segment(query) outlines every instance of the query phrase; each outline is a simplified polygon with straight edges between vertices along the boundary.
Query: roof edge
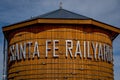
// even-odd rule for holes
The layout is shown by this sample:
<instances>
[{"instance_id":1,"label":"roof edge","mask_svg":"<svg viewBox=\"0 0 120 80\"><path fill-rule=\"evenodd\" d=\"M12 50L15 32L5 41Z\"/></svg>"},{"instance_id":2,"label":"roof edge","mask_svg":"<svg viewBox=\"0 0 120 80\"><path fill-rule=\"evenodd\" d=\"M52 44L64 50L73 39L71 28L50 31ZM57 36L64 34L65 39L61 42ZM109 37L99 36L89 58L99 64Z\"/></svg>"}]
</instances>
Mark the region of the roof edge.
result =
<instances>
[{"instance_id":1,"label":"roof edge","mask_svg":"<svg viewBox=\"0 0 120 80\"><path fill-rule=\"evenodd\" d=\"M19 23L13 24L8 26L2 27L2 29L4 32L7 31L14 29L25 27L30 25L39 24L45 24L43 23L52 24L91 24L91 20L90 19L86 20L82 20L81 18L81 20L75 19L50 19L38 18L40 19L35 19L27 21L26 21Z\"/></svg>"},{"instance_id":2,"label":"roof edge","mask_svg":"<svg viewBox=\"0 0 120 80\"><path fill-rule=\"evenodd\" d=\"M120 34L120 28L107 24L96 20L92 19L92 23L90 23L96 26L101 27L101 28L110 30Z\"/></svg>"},{"instance_id":3,"label":"roof edge","mask_svg":"<svg viewBox=\"0 0 120 80\"><path fill-rule=\"evenodd\" d=\"M19 23L8 26L6 26L2 28L4 32L5 31L8 31L14 29L20 28L31 25L38 24L48 23L49 24L90 24L100 27L104 29L107 29L120 34L120 28L119 28L106 24L93 19L82 20L76 19L77 20L73 19L46 19L40 18L42 19L35 19L27 21L26 21Z\"/></svg>"}]
</instances>

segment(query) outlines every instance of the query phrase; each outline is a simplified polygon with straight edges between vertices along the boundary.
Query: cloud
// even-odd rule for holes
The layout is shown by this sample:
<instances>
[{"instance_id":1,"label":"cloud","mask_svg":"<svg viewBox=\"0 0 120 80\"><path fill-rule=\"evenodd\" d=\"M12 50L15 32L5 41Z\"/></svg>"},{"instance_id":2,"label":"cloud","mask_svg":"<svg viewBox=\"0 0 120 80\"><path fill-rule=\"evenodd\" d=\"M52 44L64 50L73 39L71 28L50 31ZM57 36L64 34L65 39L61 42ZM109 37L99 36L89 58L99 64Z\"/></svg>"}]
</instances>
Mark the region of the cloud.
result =
<instances>
[{"instance_id":1,"label":"cloud","mask_svg":"<svg viewBox=\"0 0 120 80\"><path fill-rule=\"evenodd\" d=\"M35 16L40 15L47 12L51 10L54 10L59 8L59 3L60 1L63 2L63 8L76 12L82 14L86 15L86 16L94 18L98 20L107 22L107 19L109 24L109 20L110 20L112 19L108 19L106 18L110 18L105 16L111 14L111 12L112 12L118 8L119 6L120 1L118 0L90 0L92 1L88 0L73 0L75 1L71 0L50 0L52 1L46 0L34 0L36 1L32 0L2 0L0 4L1 5L0 10L1 11L0 16L2 16L2 20L7 22L9 23L13 23L18 21L22 21L22 20L30 18L31 16ZM112 21L111 24L115 22L117 21ZM114 17L110 17L113 19L114 19ZM116 17L118 15L117 13Z\"/></svg>"},{"instance_id":2,"label":"cloud","mask_svg":"<svg viewBox=\"0 0 120 80\"><path fill-rule=\"evenodd\" d=\"M82 14L86 16L90 17L103 22L116 26L118 26L119 28L120 24L118 24L118 21L120 21L120 17L119 15L120 13L119 8L120 10L119 3L120 5L120 0L90 0L92 1L88 0L74 0L74 3L73 0L66 0L65 1L63 4L65 7L66 8L69 10L71 10L80 14ZM67 2L69 1L69 3Z\"/></svg>"},{"instance_id":3,"label":"cloud","mask_svg":"<svg viewBox=\"0 0 120 80\"><path fill-rule=\"evenodd\" d=\"M113 42L113 47L114 55L118 55L120 52L120 44L119 46L120 42L120 35L118 36L117 37Z\"/></svg>"},{"instance_id":4,"label":"cloud","mask_svg":"<svg viewBox=\"0 0 120 80\"><path fill-rule=\"evenodd\" d=\"M0 44L1 45L0 48L0 80L2 80L3 68L3 49L2 51L3 47L1 41Z\"/></svg>"},{"instance_id":5,"label":"cloud","mask_svg":"<svg viewBox=\"0 0 120 80\"><path fill-rule=\"evenodd\" d=\"M116 80L120 79L120 62L119 64L120 57L120 53L119 55L115 55L114 58L114 76L115 80Z\"/></svg>"},{"instance_id":6,"label":"cloud","mask_svg":"<svg viewBox=\"0 0 120 80\"><path fill-rule=\"evenodd\" d=\"M113 45L114 59L114 79L116 80L120 79L120 44L119 46L120 40L120 35L113 41Z\"/></svg>"}]
</instances>

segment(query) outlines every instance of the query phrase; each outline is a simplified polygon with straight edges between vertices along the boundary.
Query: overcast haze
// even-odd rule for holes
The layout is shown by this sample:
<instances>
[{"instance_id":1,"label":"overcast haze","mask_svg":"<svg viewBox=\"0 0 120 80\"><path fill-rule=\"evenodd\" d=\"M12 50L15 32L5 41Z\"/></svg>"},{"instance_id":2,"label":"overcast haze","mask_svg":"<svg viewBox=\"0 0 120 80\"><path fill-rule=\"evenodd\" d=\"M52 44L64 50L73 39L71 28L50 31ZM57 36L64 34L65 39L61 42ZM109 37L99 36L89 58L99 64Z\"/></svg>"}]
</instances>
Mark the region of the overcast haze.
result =
<instances>
[{"instance_id":1,"label":"overcast haze","mask_svg":"<svg viewBox=\"0 0 120 80\"><path fill-rule=\"evenodd\" d=\"M59 3L62 2L63 4L62 6L63 8L76 13L89 17L102 22L115 26L119 28L120 28L120 0L0 0L0 27L2 28L4 26L18 22L28 19L29 19L33 16L37 16L54 10L59 9ZM114 74L115 80L120 80L120 35L114 40L113 44L114 52ZM1 28L0 30L0 52L1 50L0 55L0 80L2 79L3 61L3 55L2 51L3 47L3 36Z\"/></svg>"}]
</instances>

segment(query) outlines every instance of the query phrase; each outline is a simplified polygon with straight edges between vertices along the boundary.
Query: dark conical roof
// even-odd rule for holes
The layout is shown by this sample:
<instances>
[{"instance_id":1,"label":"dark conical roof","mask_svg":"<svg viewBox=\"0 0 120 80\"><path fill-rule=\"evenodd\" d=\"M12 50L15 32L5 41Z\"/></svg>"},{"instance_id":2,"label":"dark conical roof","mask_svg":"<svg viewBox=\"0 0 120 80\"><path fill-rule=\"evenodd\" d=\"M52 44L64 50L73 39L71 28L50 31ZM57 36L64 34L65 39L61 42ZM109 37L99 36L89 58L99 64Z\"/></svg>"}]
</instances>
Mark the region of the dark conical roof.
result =
<instances>
[{"instance_id":1,"label":"dark conical roof","mask_svg":"<svg viewBox=\"0 0 120 80\"><path fill-rule=\"evenodd\" d=\"M61 8L60 9L52 11L48 13L35 17L30 17L32 18L21 22L20 22L6 26L3 27L3 31L6 35L7 37L7 32L8 34L10 30L18 29L21 28L32 25L39 24L82 24L93 25L94 27L98 27L104 29L102 30L107 30L113 33L111 35L111 40L114 40L119 33L120 35L120 29L110 25L103 23L88 17L78 14L75 13Z\"/></svg>"},{"instance_id":2,"label":"dark conical roof","mask_svg":"<svg viewBox=\"0 0 120 80\"><path fill-rule=\"evenodd\" d=\"M60 9L47 13L33 18L48 18L61 19L91 19L87 17L73 12L63 9L60 8Z\"/></svg>"}]
</instances>

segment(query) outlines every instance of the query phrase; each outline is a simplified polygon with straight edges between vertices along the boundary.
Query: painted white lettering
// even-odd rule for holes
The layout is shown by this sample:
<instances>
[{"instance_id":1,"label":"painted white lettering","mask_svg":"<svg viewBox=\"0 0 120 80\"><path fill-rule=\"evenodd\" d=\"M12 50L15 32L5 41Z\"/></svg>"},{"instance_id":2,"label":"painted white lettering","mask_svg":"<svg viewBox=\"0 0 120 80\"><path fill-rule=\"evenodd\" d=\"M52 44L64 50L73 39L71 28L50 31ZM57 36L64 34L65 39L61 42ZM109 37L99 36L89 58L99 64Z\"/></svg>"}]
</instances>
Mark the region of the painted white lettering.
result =
<instances>
[{"instance_id":1,"label":"painted white lettering","mask_svg":"<svg viewBox=\"0 0 120 80\"><path fill-rule=\"evenodd\" d=\"M98 54L98 59L100 59L100 57L103 61L103 52L102 54L103 50L102 52L102 47L101 43L99 43Z\"/></svg>"},{"instance_id":2,"label":"painted white lettering","mask_svg":"<svg viewBox=\"0 0 120 80\"><path fill-rule=\"evenodd\" d=\"M48 56L48 52L51 48L48 47L48 44L51 43L51 40L46 40L46 57L45 55L46 59Z\"/></svg>"},{"instance_id":3,"label":"painted white lettering","mask_svg":"<svg viewBox=\"0 0 120 80\"><path fill-rule=\"evenodd\" d=\"M53 57L59 57L59 55L57 55L56 56L55 51L58 50L58 47L56 47L56 43L60 42L58 41L60 40L53 40Z\"/></svg>"},{"instance_id":4,"label":"painted white lettering","mask_svg":"<svg viewBox=\"0 0 120 80\"><path fill-rule=\"evenodd\" d=\"M104 61L106 61L106 45L105 44L103 45L104 49Z\"/></svg>"},{"instance_id":5,"label":"painted white lettering","mask_svg":"<svg viewBox=\"0 0 120 80\"><path fill-rule=\"evenodd\" d=\"M113 61L113 53L112 46L111 46L108 44L104 44L99 42L89 41L80 41L75 40L76 44L76 45L77 46L73 45L73 41L71 40L65 40L65 47L66 53L64 54L67 59L68 56L72 58L74 55L75 59L78 55L81 59L86 59L86 58L94 60L107 61L105 62L112 63ZM28 58L28 59L32 57L33 59L36 55L36 57L40 58L39 45L37 41L36 41L33 46L33 43L29 41L30 42L25 42L22 44L23 43L18 44L18 43L15 44L10 46L9 49L9 59L8 61L12 62L12 61L25 59ZM43 47L44 49L45 47L46 53L45 51L45 56L43 56L47 58L49 53L54 57L60 57L59 53L62 51L59 52L59 40L46 40L46 45L41 47L40 48L41 51ZM73 52L75 53L73 56ZM42 52L44 53L43 50ZM62 45L64 45L63 43ZM34 54L31 54L32 53Z\"/></svg>"},{"instance_id":6,"label":"painted white lettering","mask_svg":"<svg viewBox=\"0 0 120 80\"><path fill-rule=\"evenodd\" d=\"M34 59L35 55L37 55L39 59L40 55L39 54L38 42L36 41L34 46L34 50L33 57Z\"/></svg>"},{"instance_id":7,"label":"painted white lettering","mask_svg":"<svg viewBox=\"0 0 120 80\"><path fill-rule=\"evenodd\" d=\"M19 56L19 51L18 44L16 44L15 49L15 59L19 60L20 59Z\"/></svg>"},{"instance_id":8,"label":"painted white lettering","mask_svg":"<svg viewBox=\"0 0 120 80\"><path fill-rule=\"evenodd\" d=\"M109 58L108 53L109 55L109 50L108 45L105 44L104 47L104 60L107 61L108 61L108 56Z\"/></svg>"},{"instance_id":9,"label":"painted white lettering","mask_svg":"<svg viewBox=\"0 0 120 80\"><path fill-rule=\"evenodd\" d=\"M14 59L14 45L13 45L11 46L10 47L10 52L11 56L10 57L10 61L13 61Z\"/></svg>"},{"instance_id":10,"label":"painted white lettering","mask_svg":"<svg viewBox=\"0 0 120 80\"><path fill-rule=\"evenodd\" d=\"M93 52L94 54L94 58L97 59L96 54L97 56L97 52L98 44L96 41L96 45L93 41L92 43Z\"/></svg>"},{"instance_id":11,"label":"painted white lettering","mask_svg":"<svg viewBox=\"0 0 120 80\"><path fill-rule=\"evenodd\" d=\"M111 57L110 55L111 60L110 60L112 64L113 62L113 51L111 46L110 51Z\"/></svg>"},{"instance_id":12,"label":"painted white lettering","mask_svg":"<svg viewBox=\"0 0 120 80\"><path fill-rule=\"evenodd\" d=\"M30 58L31 54L31 48L32 42L27 42L28 48L28 58Z\"/></svg>"},{"instance_id":13,"label":"painted white lettering","mask_svg":"<svg viewBox=\"0 0 120 80\"><path fill-rule=\"evenodd\" d=\"M84 58L86 58L86 41L84 41Z\"/></svg>"},{"instance_id":14,"label":"painted white lettering","mask_svg":"<svg viewBox=\"0 0 120 80\"><path fill-rule=\"evenodd\" d=\"M75 56L76 58L79 53L80 57L81 58L82 58L81 47L80 48L80 43L81 42L77 41L76 48Z\"/></svg>"},{"instance_id":15,"label":"painted white lettering","mask_svg":"<svg viewBox=\"0 0 120 80\"><path fill-rule=\"evenodd\" d=\"M112 49L108 44L108 49L107 47L108 51L108 57L107 61L110 62L112 62Z\"/></svg>"},{"instance_id":16,"label":"painted white lettering","mask_svg":"<svg viewBox=\"0 0 120 80\"><path fill-rule=\"evenodd\" d=\"M66 57L68 57L68 53L70 53L70 56L73 57L71 49L72 51L73 47L73 41L71 40L66 40Z\"/></svg>"},{"instance_id":17,"label":"painted white lettering","mask_svg":"<svg viewBox=\"0 0 120 80\"><path fill-rule=\"evenodd\" d=\"M24 58L25 60L26 58L26 44L25 42L23 47L22 43L20 43L20 59Z\"/></svg>"},{"instance_id":18,"label":"painted white lettering","mask_svg":"<svg viewBox=\"0 0 120 80\"><path fill-rule=\"evenodd\" d=\"M90 43L91 42L87 41L87 49L88 53L87 54L87 58L92 58L92 56L90 54Z\"/></svg>"}]
</instances>

